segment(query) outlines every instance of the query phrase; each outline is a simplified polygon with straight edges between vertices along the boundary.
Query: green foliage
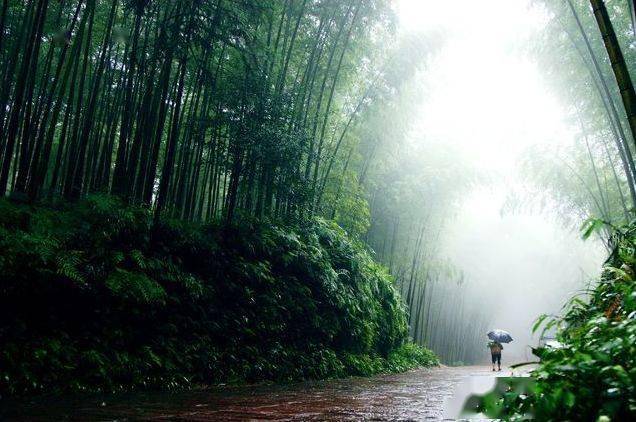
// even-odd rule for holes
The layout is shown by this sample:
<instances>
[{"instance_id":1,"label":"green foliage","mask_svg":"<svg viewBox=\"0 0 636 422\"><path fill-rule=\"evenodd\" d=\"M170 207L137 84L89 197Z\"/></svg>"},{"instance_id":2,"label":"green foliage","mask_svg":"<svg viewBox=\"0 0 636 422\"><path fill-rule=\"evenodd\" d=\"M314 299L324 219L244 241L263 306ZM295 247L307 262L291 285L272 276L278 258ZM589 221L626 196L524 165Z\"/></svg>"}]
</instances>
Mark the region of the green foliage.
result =
<instances>
[{"instance_id":1,"label":"green foliage","mask_svg":"<svg viewBox=\"0 0 636 422\"><path fill-rule=\"evenodd\" d=\"M531 48L551 91L560 97L565 104L570 104L567 121L573 135L572 142L553 142L534 146L526 152L522 164L525 174L535 187L517 206L524 206L523 202L537 203L536 198L542 198L543 205L559 212L565 221L575 224L591 215L599 215L606 221L621 225L629 220L635 197L631 194L633 166L629 128L621 97L602 36L588 0L570 0L564 1L540 0L535 3L545 9L547 19ZM617 2L610 7L611 20L619 39L623 52L629 51L633 38L631 15L627 2ZM624 54L631 75L636 71L636 55ZM595 228L591 219L588 229L603 228L598 220Z\"/></svg>"},{"instance_id":2,"label":"green foliage","mask_svg":"<svg viewBox=\"0 0 636 422\"><path fill-rule=\"evenodd\" d=\"M535 349L534 353L541 359L540 365L531 374L535 382L531 388L516 394L483 396L479 404L488 415L501 416L511 420L521 420L528 415L533 415L538 420L552 421L573 420L627 420L636 413L636 283L632 266L636 258L636 225L616 230L613 236L616 246L605 266L600 282L589 294L589 301L574 296L570 301L563 316L557 317L542 316L536 322L534 329L557 327L557 338L564 346L557 348L546 347Z\"/></svg>"},{"instance_id":3,"label":"green foliage","mask_svg":"<svg viewBox=\"0 0 636 422\"><path fill-rule=\"evenodd\" d=\"M14 197L34 199L62 197L73 201L90 193L109 192L138 204L154 205L162 214L192 221L208 221L223 216L231 221L235 213L261 217L283 218L328 210L342 199L346 222L361 230L368 225L366 198L358 182L360 174L341 168L344 157L362 138L355 131L365 109L375 103L382 108L396 93L395 85L414 74L421 54L397 61L389 53L395 53L396 17L390 1L259 0L223 1L178 0L46 1L3 0L0 12L0 80L0 192ZM334 199L334 185L346 172L350 186ZM324 191L331 190L333 204L324 204Z\"/></svg>"},{"instance_id":4,"label":"green foliage","mask_svg":"<svg viewBox=\"0 0 636 422\"><path fill-rule=\"evenodd\" d=\"M204 226L178 221L163 221L153 228L149 211L106 196L91 196L77 204L60 209L23 206L0 199L0 344L0 394L7 395L57 391L111 391L134 387L153 387L171 388L196 384L269 380L282 381L398 371L438 362L432 352L406 343L407 326L405 308L386 269L374 262L361 244L351 240L337 224L316 218L296 227L269 225L250 220L231 227Z\"/></svg>"},{"instance_id":5,"label":"green foliage","mask_svg":"<svg viewBox=\"0 0 636 422\"><path fill-rule=\"evenodd\" d=\"M389 365L392 371L401 372L419 366L434 366L439 364L439 361L436 355L431 351L411 343L407 343L394 351L388 356Z\"/></svg>"},{"instance_id":6,"label":"green foliage","mask_svg":"<svg viewBox=\"0 0 636 422\"><path fill-rule=\"evenodd\" d=\"M166 293L162 286L142 273L130 272L117 267L108 277L105 283L108 288L116 295L126 299L143 303L163 302L165 298Z\"/></svg>"},{"instance_id":7,"label":"green foliage","mask_svg":"<svg viewBox=\"0 0 636 422\"><path fill-rule=\"evenodd\" d=\"M587 219L583 224L582 229L582 239L586 240L593 234L598 232L606 226L611 226L609 223L601 219L591 217Z\"/></svg>"}]
</instances>

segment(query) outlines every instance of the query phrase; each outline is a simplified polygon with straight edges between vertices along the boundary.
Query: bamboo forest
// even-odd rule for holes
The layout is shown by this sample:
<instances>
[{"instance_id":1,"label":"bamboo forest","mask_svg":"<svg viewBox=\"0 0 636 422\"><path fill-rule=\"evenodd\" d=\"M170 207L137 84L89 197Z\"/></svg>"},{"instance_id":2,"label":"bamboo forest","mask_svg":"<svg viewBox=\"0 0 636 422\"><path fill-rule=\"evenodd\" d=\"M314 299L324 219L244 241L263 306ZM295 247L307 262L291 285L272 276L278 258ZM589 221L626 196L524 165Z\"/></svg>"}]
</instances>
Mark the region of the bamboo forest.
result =
<instances>
[{"instance_id":1,"label":"bamboo forest","mask_svg":"<svg viewBox=\"0 0 636 422\"><path fill-rule=\"evenodd\" d=\"M635 0L49 0L0 0L0 421L221 420L447 420L628 421L636 417L636 143L636 4Z\"/></svg>"}]
</instances>

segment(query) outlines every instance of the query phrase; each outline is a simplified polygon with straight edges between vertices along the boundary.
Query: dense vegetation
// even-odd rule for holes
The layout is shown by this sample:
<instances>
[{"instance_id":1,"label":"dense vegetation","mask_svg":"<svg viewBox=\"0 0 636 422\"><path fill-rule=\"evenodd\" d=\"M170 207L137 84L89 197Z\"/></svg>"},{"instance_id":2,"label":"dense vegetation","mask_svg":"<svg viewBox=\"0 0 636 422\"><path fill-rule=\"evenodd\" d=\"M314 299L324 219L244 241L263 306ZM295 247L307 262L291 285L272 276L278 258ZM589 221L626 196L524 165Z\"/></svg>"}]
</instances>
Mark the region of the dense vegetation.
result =
<instances>
[{"instance_id":1,"label":"dense vegetation","mask_svg":"<svg viewBox=\"0 0 636 422\"><path fill-rule=\"evenodd\" d=\"M336 221L349 235L368 244L378 260L388 267L406 301L411 335L419 344L432 343L456 352L464 334L459 331L448 345L446 337L433 338L433 331L460 316L453 310L462 304L431 300L434 294L445 291L447 273L458 276L433 262L433 237L447 209L466 185L466 177L456 177L459 166L448 157L449 170L441 173L414 160L408 165L414 176L402 172L406 160L425 149L408 145L406 137L419 95L412 80L439 43L417 34L397 37L392 3L387 0L260 0L234 1L62 0L2 0L0 10L0 194L28 201L74 201L94 193L117 195L126 203L150 207L156 220L162 216L204 223L221 220L226 226L244 217L290 221L317 216ZM468 349L447 360L467 360ZM474 317L473 331L482 330L484 322ZM452 194L447 197L449 180L458 180Z\"/></svg>"},{"instance_id":2,"label":"dense vegetation","mask_svg":"<svg viewBox=\"0 0 636 422\"><path fill-rule=\"evenodd\" d=\"M448 364L480 359L490 315L463 294L464 274L438 255L444 227L455 206L479 178L454 150L411 136L411 121L419 109L414 105L425 93L416 76L445 35L396 35L391 0L25 0L1 0L0 5L0 196L12 197L0 205L0 255L2 315L2 390L11 394L46 389L117 389L121 385L179 385L223 380L292 379L400 369L434 360L427 352L405 343L407 337L433 347ZM545 1L546 29L534 52L555 88L567 97L576 142L568 150L528 153L524 162L537 193L571 220L597 215L616 226L632 219L636 205L636 95L629 76L636 68L633 45L634 10L617 1L607 10L601 0Z\"/></svg>"},{"instance_id":3,"label":"dense vegetation","mask_svg":"<svg viewBox=\"0 0 636 422\"><path fill-rule=\"evenodd\" d=\"M385 268L375 263L360 244L350 241L338 226L320 219L296 227L246 221L230 227L205 226L164 219L156 227L147 208L125 205L111 196L93 196L71 207L53 208L16 205L3 199L0 203L0 351L1 395L41 391L115 390L131 386L167 387L228 381L288 380L395 371L437 363L432 353L407 343L406 312Z\"/></svg>"},{"instance_id":4,"label":"dense vegetation","mask_svg":"<svg viewBox=\"0 0 636 422\"><path fill-rule=\"evenodd\" d=\"M373 150L394 137L370 135L363 122L381 122L399 109L397 94L425 57L421 38L401 40L419 55L403 51L394 42L393 13L388 0L259 0L237 1L59 0L2 0L0 14L0 193L37 208L2 203L1 216L3 319L3 391L22 392L49 388L115 388L119 385L172 384L231 379L286 379L376 372L432 362L430 355L408 345L396 352L407 336L407 316L385 270L373 262L358 241L370 225L365 178L379 160ZM334 220L348 232L349 241L342 230L325 220ZM26 348L28 359L17 359Z\"/></svg>"},{"instance_id":5,"label":"dense vegetation","mask_svg":"<svg viewBox=\"0 0 636 422\"><path fill-rule=\"evenodd\" d=\"M636 227L632 226L616 235L621 239L604 269L600 283L589 294L589 301L574 297L568 310L562 318L550 321L548 325L559 324L558 339L566 346L561 349L546 348L536 351L542 362L534 374L538 381L534 404L537 417L544 420L590 420L626 420L636 412L636 281L633 267L636 262Z\"/></svg>"}]
</instances>

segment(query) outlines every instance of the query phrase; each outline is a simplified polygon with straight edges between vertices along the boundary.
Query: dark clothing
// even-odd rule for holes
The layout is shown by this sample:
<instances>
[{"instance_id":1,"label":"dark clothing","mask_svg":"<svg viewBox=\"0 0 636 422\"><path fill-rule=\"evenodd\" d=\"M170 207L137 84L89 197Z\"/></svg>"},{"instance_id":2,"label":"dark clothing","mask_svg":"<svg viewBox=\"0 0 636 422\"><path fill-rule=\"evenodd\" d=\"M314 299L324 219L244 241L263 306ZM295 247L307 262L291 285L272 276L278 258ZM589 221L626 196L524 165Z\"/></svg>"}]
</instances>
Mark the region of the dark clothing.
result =
<instances>
[{"instance_id":1,"label":"dark clothing","mask_svg":"<svg viewBox=\"0 0 636 422\"><path fill-rule=\"evenodd\" d=\"M496 362L500 367L501 363L501 353L494 353L492 355L491 353L492 360L492 362L493 366Z\"/></svg>"}]
</instances>

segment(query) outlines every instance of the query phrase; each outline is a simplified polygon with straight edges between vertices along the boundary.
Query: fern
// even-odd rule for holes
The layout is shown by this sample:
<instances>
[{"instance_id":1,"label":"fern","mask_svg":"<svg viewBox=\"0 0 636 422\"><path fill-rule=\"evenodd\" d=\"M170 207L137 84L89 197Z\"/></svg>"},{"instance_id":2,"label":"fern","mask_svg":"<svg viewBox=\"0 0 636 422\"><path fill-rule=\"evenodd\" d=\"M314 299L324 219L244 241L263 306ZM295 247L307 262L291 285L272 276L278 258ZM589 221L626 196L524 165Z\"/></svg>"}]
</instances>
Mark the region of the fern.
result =
<instances>
[{"instance_id":1,"label":"fern","mask_svg":"<svg viewBox=\"0 0 636 422\"><path fill-rule=\"evenodd\" d=\"M146 269L147 267L147 263L145 258L143 254L140 250L136 249L135 249L129 252L129 254L133 262L141 269Z\"/></svg>"},{"instance_id":2,"label":"fern","mask_svg":"<svg viewBox=\"0 0 636 422\"><path fill-rule=\"evenodd\" d=\"M76 282L80 283L84 283L85 281L83 276L78 268L80 261L80 257L81 253L77 251L61 251L55 258L56 265L58 274L59 274Z\"/></svg>"},{"instance_id":3,"label":"fern","mask_svg":"<svg viewBox=\"0 0 636 422\"><path fill-rule=\"evenodd\" d=\"M115 198L97 195L62 209L16 205L0 200L0 213L16 217L13 223L0 214L0 309L14 309L0 325L0 371L8 377L0 379L0 393L67 390L116 390L128 386L156 386L161 387L230 380L289 380L307 377L343 376L353 373L401 370L420 364L429 364L417 350L406 350L387 358L405 343L408 335L405 308L387 270L375 263L363 245L350 241L337 225L320 219L305 222L299 227L267 224L252 220L242 226L222 228L166 220L151 230L152 219L147 209L125 204Z\"/></svg>"},{"instance_id":4,"label":"fern","mask_svg":"<svg viewBox=\"0 0 636 422\"><path fill-rule=\"evenodd\" d=\"M132 272L117 268L109 275L106 281L106 285L113 293L126 299L140 303L165 303L166 293L162 286L142 273Z\"/></svg>"}]
</instances>

